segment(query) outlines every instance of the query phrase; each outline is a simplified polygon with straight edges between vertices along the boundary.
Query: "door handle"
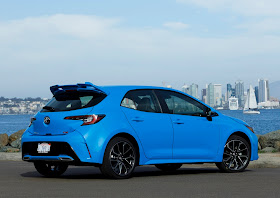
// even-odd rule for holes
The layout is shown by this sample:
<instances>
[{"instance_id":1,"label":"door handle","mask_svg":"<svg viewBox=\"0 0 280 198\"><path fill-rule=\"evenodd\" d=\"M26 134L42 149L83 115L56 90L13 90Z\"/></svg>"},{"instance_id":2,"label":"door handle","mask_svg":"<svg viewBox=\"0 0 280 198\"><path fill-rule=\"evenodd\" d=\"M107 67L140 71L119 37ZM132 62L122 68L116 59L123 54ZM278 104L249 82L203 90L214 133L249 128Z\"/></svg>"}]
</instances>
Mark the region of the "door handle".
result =
<instances>
[{"instance_id":1,"label":"door handle","mask_svg":"<svg viewBox=\"0 0 280 198\"><path fill-rule=\"evenodd\" d=\"M174 124L179 124L177 125L184 124L184 122L180 119L175 119L177 120L173 121Z\"/></svg>"},{"instance_id":2,"label":"door handle","mask_svg":"<svg viewBox=\"0 0 280 198\"><path fill-rule=\"evenodd\" d=\"M184 124L184 122L180 122L176 121L172 123L177 124L179 124L177 125Z\"/></svg>"},{"instance_id":3,"label":"door handle","mask_svg":"<svg viewBox=\"0 0 280 198\"><path fill-rule=\"evenodd\" d=\"M138 117L136 117L132 119L132 121L137 122L143 122L144 120Z\"/></svg>"}]
</instances>

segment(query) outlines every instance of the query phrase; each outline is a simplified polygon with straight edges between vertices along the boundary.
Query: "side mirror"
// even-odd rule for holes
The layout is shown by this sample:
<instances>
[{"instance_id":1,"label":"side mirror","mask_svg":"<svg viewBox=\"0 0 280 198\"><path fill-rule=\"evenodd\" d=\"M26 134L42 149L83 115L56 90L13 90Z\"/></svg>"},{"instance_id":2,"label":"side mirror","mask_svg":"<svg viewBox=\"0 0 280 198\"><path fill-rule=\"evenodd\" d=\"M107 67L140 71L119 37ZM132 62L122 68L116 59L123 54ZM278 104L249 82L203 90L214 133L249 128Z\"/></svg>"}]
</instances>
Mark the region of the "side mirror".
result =
<instances>
[{"instance_id":1,"label":"side mirror","mask_svg":"<svg viewBox=\"0 0 280 198\"><path fill-rule=\"evenodd\" d=\"M212 113L211 109L208 109L206 112L206 117L208 121L212 121L213 120L212 117Z\"/></svg>"}]
</instances>

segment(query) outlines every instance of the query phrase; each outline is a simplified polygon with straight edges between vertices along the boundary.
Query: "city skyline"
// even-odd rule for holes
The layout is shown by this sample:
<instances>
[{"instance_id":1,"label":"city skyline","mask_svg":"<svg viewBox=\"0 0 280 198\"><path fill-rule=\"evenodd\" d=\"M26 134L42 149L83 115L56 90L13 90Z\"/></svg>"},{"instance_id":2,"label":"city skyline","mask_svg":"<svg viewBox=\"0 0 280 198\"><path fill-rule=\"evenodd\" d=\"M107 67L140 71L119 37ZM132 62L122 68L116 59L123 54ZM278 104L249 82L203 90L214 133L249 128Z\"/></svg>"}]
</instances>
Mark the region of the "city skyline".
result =
<instances>
[{"instance_id":1,"label":"city skyline","mask_svg":"<svg viewBox=\"0 0 280 198\"><path fill-rule=\"evenodd\" d=\"M226 86L226 91L222 93L222 84L218 84L212 83L206 84L205 88L198 89L200 88L197 84L193 83L189 85L184 84L180 90L202 101L210 106L220 110L221 109L240 110L244 108L245 100L248 105L248 89L244 85L244 81L238 80L233 85L229 83ZM8 98L0 97L0 114L32 114L41 109L49 100L48 98L31 98L31 97L23 99L17 98ZM250 84L251 89L250 94L251 101L255 100L255 104L257 104L259 108L279 108L279 100L270 97L269 79L258 79L258 85L253 88ZM167 87L171 88L173 86L164 84Z\"/></svg>"},{"instance_id":2,"label":"city skyline","mask_svg":"<svg viewBox=\"0 0 280 198\"><path fill-rule=\"evenodd\" d=\"M234 101L235 105L240 108L243 108L247 99L249 89L245 86L243 80L237 80L234 84L228 83L226 85L226 90L222 92L222 84L216 84L212 83L206 84L205 88L199 88L198 84L192 83L190 86L186 84L182 87L182 91L198 99L197 93L201 93L199 99L212 107L220 108L228 108L229 104L229 101ZM258 85L254 86L253 93L254 91L256 101L260 106L264 106L268 107L279 106L279 98L270 95L269 80L267 79L258 79ZM233 100L231 100L235 98L237 99L237 103ZM278 104L273 102L278 100ZM166 87L172 87L170 84ZM194 87L195 91L190 88ZM253 87L251 84L250 87Z\"/></svg>"},{"instance_id":3,"label":"city skyline","mask_svg":"<svg viewBox=\"0 0 280 198\"><path fill-rule=\"evenodd\" d=\"M182 85L178 84L180 83L175 83L176 86L173 86L173 84L169 84L170 81L162 81L157 85L152 85L150 86L167 87L171 87L171 88L179 90L189 94L192 95L194 95L190 93L192 92L184 91L184 87L190 88L192 86L197 85L197 97L195 96L193 96L197 98L201 99L202 94L201 93L202 89L208 88L207 87L207 85L212 83L213 84L221 84L222 86L222 93L226 98L227 90L227 86L228 84L235 85L236 82L243 82L244 84L244 91L245 93L251 84L254 88L257 86L259 86L259 80L262 79L267 80L267 78L257 78L259 79L255 80L255 84L252 84L245 81L239 79L235 81L233 80L224 84L217 81L205 83L203 86L202 83L192 82L188 84L189 83L182 83ZM38 97L43 98L51 98L52 96L51 91L50 93L49 87L45 87L46 89L44 90L45 94L41 95L30 95L22 96L18 95L6 96L0 93L0 97L13 98L26 98L30 97L34 98ZM83 82L71 82L67 84L72 84L83 83ZM269 81L269 85L275 82L270 82L270 79ZM280 82L280 80L278 81L274 81L276 82ZM115 85L113 84L108 84L111 85ZM107 86L105 85L100 85L103 86ZM54 85L53 83L51 86ZM182 82L184 81L179 81ZM274 97L276 96L271 96Z\"/></svg>"}]
</instances>

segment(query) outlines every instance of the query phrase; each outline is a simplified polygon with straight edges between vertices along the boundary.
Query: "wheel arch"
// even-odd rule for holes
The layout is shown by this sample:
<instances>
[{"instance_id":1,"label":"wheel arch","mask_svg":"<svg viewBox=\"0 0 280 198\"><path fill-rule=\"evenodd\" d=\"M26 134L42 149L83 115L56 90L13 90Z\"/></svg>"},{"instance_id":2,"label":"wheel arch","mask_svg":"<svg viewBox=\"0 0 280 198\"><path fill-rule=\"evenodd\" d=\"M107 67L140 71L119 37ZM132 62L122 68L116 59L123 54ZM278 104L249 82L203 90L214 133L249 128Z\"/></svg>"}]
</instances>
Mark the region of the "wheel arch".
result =
<instances>
[{"instance_id":1,"label":"wheel arch","mask_svg":"<svg viewBox=\"0 0 280 198\"><path fill-rule=\"evenodd\" d=\"M250 139L246 133L239 131L233 133L228 137L227 142L229 138L234 135L239 136L243 138L247 141L250 146L250 150L252 147L251 140Z\"/></svg>"},{"instance_id":2,"label":"wheel arch","mask_svg":"<svg viewBox=\"0 0 280 198\"><path fill-rule=\"evenodd\" d=\"M256 144L255 146L254 141L253 137L251 137L249 133L248 135L247 133L240 130L236 130L236 131L231 132L227 134L223 134L225 135L222 137L221 145L220 143L220 148L218 152L217 158L214 160L217 162L221 162L223 158L224 148L225 145L228 140L231 136L236 135L241 137L245 139L248 143L250 147L251 151L251 160L254 159L255 159L255 150Z\"/></svg>"},{"instance_id":3,"label":"wheel arch","mask_svg":"<svg viewBox=\"0 0 280 198\"><path fill-rule=\"evenodd\" d=\"M140 151L139 144L135 138L136 137L134 137L130 134L125 132L121 132L114 135L114 136L110 138L110 139L107 143L105 149L106 149L108 145L111 140L117 137L122 137L127 139L135 146L137 154L137 158L136 165L139 165L140 157Z\"/></svg>"}]
</instances>

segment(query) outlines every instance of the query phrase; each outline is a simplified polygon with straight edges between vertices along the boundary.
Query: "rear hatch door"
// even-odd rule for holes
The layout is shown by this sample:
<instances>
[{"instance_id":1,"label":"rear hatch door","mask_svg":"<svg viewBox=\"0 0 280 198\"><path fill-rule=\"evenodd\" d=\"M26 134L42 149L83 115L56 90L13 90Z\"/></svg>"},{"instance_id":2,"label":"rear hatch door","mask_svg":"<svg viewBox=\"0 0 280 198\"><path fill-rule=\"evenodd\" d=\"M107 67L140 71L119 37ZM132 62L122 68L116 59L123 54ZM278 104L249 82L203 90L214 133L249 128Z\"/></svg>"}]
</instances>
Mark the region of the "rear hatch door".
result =
<instances>
[{"instance_id":1,"label":"rear hatch door","mask_svg":"<svg viewBox=\"0 0 280 198\"><path fill-rule=\"evenodd\" d=\"M50 88L52 93L53 93L53 97L49 103L35 116L36 119L33 123L33 133L39 135L61 135L70 133L74 131L78 128L83 124L83 120L67 120L64 118L71 116L76 116L89 115L93 109L95 105L99 104L107 95L107 93L91 84L76 84L78 85L53 86Z\"/></svg>"}]
</instances>

